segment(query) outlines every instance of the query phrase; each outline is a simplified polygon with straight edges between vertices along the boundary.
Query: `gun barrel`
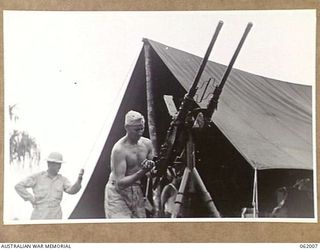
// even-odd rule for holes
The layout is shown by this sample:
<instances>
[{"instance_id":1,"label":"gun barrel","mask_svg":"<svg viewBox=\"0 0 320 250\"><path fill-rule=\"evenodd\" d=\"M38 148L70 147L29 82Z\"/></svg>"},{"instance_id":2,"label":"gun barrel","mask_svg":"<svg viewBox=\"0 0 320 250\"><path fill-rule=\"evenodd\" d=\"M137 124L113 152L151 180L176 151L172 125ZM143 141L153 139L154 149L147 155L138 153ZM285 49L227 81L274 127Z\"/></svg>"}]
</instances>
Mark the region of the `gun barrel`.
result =
<instances>
[{"instance_id":1,"label":"gun barrel","mask_svg":"<svg viewBox=\"0 0 320 250\"><path fill-rule=\"evenodd\" d=\"M219 21L214 34L211 40L207 50L205 54L204 58L203 58L196 76L195 77L193 81L192 87L190 89L187 95L189 98L193 98L194 97L197 90L197 86L201 76L203 72L209 57L211 53L213 47L216 41L222 27L223 23L223 21Z\"/></svg>"},{"instance_id":2,"label":"gun barrel","mask_svg":"<svg viewBox=\"0 0 320 250\"><path fill-rule=\"evenodd\" d=\"M237 47L229 64L226 71L225 72L223 77L219 86L222 85L221 88L222 88L226 81L235 62L243 45L246 38L253 25L251 22L247 24L245 31Z\"/></svg>"},{"instance_id":3,"label":"gun barrel","mask_svg":"<svg viewBox=\"0 0 320 250\"><path fill-rule=\"evenodd\" d=\"M245 40L253 25L250 21L246 27L246 28L238 45L234 53L226 70L219 85L215 89L212 97L207 107L206 119L210 121L211 117L216 109L217 109L218 101L219 98L223 88L236 60L245 41Z\"/></svg>"},{"instance_id":4,"label":"gun barrel","mask_svg":"<svg viewBox=\"0 0 320 250\"><path fill-rule=\"evenodd\" d=\"M187 113L194 100L193 99L196 93L198 84L205 67L208 61L209 56L211 53L213 46L215 43L222 27L223 23L223 21L219 21L214 34L211 40L204 57L201 62L200 66L194 79L191 87L181 103L176 117L174 119L179 122L180 121L184 120Z\"/></svg>"}]
</instances>

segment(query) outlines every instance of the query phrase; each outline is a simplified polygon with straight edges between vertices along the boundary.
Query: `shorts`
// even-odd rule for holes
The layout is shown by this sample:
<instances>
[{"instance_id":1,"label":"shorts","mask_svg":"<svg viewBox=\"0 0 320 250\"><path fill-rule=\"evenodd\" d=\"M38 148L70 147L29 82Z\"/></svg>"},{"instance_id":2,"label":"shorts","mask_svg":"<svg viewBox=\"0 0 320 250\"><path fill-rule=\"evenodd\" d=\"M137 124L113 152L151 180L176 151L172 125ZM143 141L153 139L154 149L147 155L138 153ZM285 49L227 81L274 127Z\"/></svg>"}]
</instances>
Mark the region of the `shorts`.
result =
<instances>
[{"instance_id":1,"label":"shorts","mask_svg":"<svg viewBox=\"0 0 320 250\"><path fill-rule=\"evenodd\" d=\"M106 218L146 218L145 204L143 192L142 191L140 185L135 184L131 186L124 189L119 190L114 180L110 180L106 185L105 190L105 199L104 203L105 213Z\"/></svg>"}]
</instances>

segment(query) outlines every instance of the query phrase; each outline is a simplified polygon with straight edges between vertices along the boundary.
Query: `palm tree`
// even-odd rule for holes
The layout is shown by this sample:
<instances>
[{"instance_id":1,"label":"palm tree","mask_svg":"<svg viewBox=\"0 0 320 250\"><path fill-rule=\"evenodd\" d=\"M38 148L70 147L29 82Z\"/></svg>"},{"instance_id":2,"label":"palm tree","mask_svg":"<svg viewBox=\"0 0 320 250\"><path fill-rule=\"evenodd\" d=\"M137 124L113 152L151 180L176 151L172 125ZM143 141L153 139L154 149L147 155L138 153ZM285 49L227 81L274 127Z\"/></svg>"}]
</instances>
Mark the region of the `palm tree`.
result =
<instances>
[{"instance_id":1,"label":"palm tree","mask_svg":"<svg viewBox=\"0 0 320 250\"><path fill-rule=\"evenodd\" d=\"M29 161L29 166L31 169L33 164L39 165L40 161L40 150L35 138L31 136L25 131L20 131L14 128L9 138L10 148L10 164L14 164L14 160L18 160L18 163L22 163L23 168L24 167L26 158L26 156ZM11 121L16 122L19 118L16 112L17 104L9 105L9 116Z\"/></svg>"},{"instance_id":2,"label":"palm tree","mask_svg":"<svg viewBox=\"0 0 320 250\"><path fill-rule=\"evenodd\" d=\"M12 164L14 160L15 160L17 156L17 152L19 137L19 133L16 129L12 129L14 130L10 133L10 140L9 138L10 148L10 164ZM13 104L8 106L9 112L9 117L11 122L16 122L19 118L19 117L16 112L17 104Z\"/></svg>"},{"instance_id":3,"label":"palm tree","mask_svg":"<svg viewBox=\"0 0 320 250\"><path fill-rule=\"evenodd\" d=\"M10 164L12 164L14 160L15 158L16 160L17 154L18 142L19 136L19 132L17 130L13 130L13 133L11 135L9 141L10 139Z\"/></svg>"},{"instance_id":4,"label":"palm tree","mask_svg":"<svg viewBox=\"0 0 320 250\"><path fill-rule=\"evenodd\" d=\"M12 104L14 105L9 105L9 113L10 121L12 121L16 122L19 118L19 117L16 112L17 104Z\"/></svg>"}]
</instances>

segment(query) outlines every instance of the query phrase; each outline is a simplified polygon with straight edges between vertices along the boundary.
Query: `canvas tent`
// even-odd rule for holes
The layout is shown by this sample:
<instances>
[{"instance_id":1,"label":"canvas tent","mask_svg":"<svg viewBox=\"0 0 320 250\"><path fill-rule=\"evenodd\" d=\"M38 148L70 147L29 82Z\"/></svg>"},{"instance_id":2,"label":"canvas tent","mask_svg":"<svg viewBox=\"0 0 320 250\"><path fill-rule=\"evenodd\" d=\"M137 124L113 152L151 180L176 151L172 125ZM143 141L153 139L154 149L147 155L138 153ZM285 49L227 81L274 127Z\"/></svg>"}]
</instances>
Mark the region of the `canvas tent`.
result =
<instances>
[{"instance_id":1,"label":"canvas tent","mask_svg":"<svg viewBox=\"0 0 320 250\"><path fill-rule=\"evenodd\" d=\"M208 190L213 197L220 212L227 217L239 216L242 207L251 206L255 170L257 171L258 187L260 210L270 210L274 203L271 197L274 190L281 185L291 185L299 178L307 177L313 180L312 133L312 94L311 87L272 79L245 72L237 69L233 69L227 81L219 100L218 110L212 116L213 128L196 138L197 150L202 161L198 169ZM144 114L148 122L148 114L150 106L150 96L147 96L147 87L152 93L153 119L152 136L156 138L156 145L157 149L163 141L171 118L163 99L163 95L171 95L177 107L188 90L200 65L201 58L183 51L162 44L145 38L143 48L138 59L109 134L90 180L80 200L69 218L104 218L103 202L104 198L104 187L108 179L111 147L125 132L123 126L125 113L131 109L136 110ZM227 66L209 61L200 80L199 88L194 99L199 101L206 86L204 83L211 78L218 84ZM197 104L205 109L210 98L210 95ZM205 216L204 208L198 205L196 216ZM209 84L206 94L213 92L214 86ZM144 135L149 137L148 126Z\"/></svg>"}]
</instances>

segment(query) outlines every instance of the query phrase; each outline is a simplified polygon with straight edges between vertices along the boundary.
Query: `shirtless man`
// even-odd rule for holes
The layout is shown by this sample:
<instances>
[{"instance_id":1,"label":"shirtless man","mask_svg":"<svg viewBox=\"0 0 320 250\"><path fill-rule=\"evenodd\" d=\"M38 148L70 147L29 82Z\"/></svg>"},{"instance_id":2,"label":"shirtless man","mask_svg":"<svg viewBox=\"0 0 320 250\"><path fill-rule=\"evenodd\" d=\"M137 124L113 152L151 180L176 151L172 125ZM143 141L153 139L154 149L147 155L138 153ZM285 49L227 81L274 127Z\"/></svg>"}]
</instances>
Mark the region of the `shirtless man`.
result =
<instances>
[{"instance_id":1,"label":"shirtless man","mask_svg":"<svg viewBox=\"0 0 320 250\"><path fill-rule=\"evenodd\" d=\"M142 137L144 130L144 117L139 113L134 111L130 111L126 114L125 121L125 125L126 135L119 140L113 147L111 154L111 171L108 182L105 188L105 202L104 202L106 218L146 218L146 213L144 203L144 197L141 188L141 178L154 167L154 163L151 159L153 158L153 147L151 142L148 138Z\"/></svg>"}]
</instances>

